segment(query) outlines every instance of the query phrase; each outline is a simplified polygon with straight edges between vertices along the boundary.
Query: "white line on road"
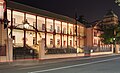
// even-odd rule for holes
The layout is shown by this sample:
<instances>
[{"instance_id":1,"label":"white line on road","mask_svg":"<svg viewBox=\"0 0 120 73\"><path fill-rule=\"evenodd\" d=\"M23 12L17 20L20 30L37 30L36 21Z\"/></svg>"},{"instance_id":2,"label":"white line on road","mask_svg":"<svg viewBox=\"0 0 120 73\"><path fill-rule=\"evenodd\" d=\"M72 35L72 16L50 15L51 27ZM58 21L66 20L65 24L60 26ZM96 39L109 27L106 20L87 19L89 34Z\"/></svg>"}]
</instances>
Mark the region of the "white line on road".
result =
<instances>
[{"instance_id":1,"label":"white line on road","mask_svg":"<svg viewBox=\"0 0 120 73\"><path fill-rule=\"evenodd\" d=\"M41 73L50 71L54 71L57 70L70 68L79 66L83 66L93 64L105 62L113 60L120 59L120 57L116 58L109 59L98 61L92 62L81 64L74 65L62 67L55 68L44 70L37 71L29 72L27 73Z\"/></svg>"}]
</instances>

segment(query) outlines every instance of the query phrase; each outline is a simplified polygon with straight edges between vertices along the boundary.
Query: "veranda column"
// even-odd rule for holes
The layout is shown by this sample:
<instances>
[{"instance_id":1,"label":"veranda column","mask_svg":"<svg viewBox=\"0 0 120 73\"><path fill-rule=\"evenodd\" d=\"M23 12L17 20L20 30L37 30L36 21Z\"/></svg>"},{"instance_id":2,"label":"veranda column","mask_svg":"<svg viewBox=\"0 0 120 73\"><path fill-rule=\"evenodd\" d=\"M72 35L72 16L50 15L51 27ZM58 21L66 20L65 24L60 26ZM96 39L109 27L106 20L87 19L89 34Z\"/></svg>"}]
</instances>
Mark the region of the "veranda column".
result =
<instances>
[{"instance_id":1,"label":"veranda column","mask_svg":"<svg viewBox=\"0 0 120 73\"><path fill-rule=\"evenodd\" d=\"M44 59L45 55L45 41L46 40L42 39L38 41L39 45L39 59Z\"/></svg>"}]
</instances>

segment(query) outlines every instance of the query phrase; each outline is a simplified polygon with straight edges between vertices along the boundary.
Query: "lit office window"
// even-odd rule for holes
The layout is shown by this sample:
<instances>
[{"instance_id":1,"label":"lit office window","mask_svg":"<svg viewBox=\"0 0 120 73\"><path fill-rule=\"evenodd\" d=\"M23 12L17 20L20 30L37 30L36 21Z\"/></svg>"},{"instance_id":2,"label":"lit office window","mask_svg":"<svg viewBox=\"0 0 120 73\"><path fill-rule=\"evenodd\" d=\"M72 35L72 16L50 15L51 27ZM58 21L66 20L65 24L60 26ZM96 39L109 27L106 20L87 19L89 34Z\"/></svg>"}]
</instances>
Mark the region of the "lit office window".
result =
<instances>
[{"instance_id":1,"label":"lit office window","mask_svg":"<svg viewBox=\"0 0 120 73\"><path fill-rule=\"evenodd\" d=\"M46 28L48 32L53 32L53 19L47 19L46 21L46 25L47 27Z\"/></svg>"},{"instance_id":2,"label":"lit office window","mask_svg":"<svg viewBox=\"0 0 120 73\"><path fill-rule=\"evenodd\" d=\"M32 25L27 28L28 29L33 29L33 27L32 27L33 25L36 29L35 24L36 26L36 16L35 15L27 14L26 13L26 18L29 24L30 25Z\"/></svg>"},{"instance_id":3,"label":"lit office window","mask_svg":"<svg viewBox=\"0 0 120 73\"><path fill-rule=\"evenodd\" d=\"M68 36L68 43L69 47L73 47L73 36Z\"/></svg>"},{"instance_id":4,"label":"lit office window","mask_svg":"<svg viewBox=\"0 0 120 73\"><path fill-rule=\"evenodd\" d=\"M84 27L80 26L80 36L84 36L85 35L84 31Z\"/></svg>"},{"instance_id":5,"label":"lit office window","mask_svg":"<svg viewBox=\"0 0 120 73\"><path fill-rule=\"evenodd\" d=\"M61 31L61 22L56 20L55 21L55 28L57 33L60 33Z\"/></svg>"},{"instance_id":6,"label":"lit office window","mask_svg":"<svg viewBox=\"0 0 120 73\"><path fill-rule=\"evenodd\" d=\"M73 33L73 24L68 24L69 26L68 30L70 35L74 34Z\"/></svg>"},{"instance_id":7,"label":"lit office window","mask_svg":"<svg viewBox=\"0 0 120 73\"><path fill-rule=\"evenodd\" d=\"M55 46L58 48L62 47L61 46L60 42L61 44L61 38L59 34L56 34L55 37Z\"/></svg>"},{"instance_id":8,"label":"lit office window","mask_svg":"<svg viewBox=\"0 0 120 73\"><path fill-rule=\"evenodd\" d=\"M67 34L67 23L63 22L62 23L62 32L65 34Z\"/></svg>"},{"instance_id":9,"label":"lit office window","mask_svg":"<svg viewBox=\"0 0 120 73\"><path fill-rule=\"evenodd\" d=\"M13 25L16 26L17 26L17 29L18 27L23 28L24 15L24 13L16 11L13 11L13 16L12 21L13 19Z\"/></svg>"},{"instance_id":10,"label":"lit office window","mask_svg":"<svg viewBox=\"0 0 120 73\"><path fill-rule=\"evenodd\" d=\"M35 32L31 31L26 31L26 40L27 38L26 43L27 45L32 46L35 44L32 44L36 42L35 36Z\"/></svg>"},{"instance_id":11,"label":"lit office window","mask_svg":"<svg viewBox=\"0 0 120 73\"><path fill-rule=\"evenodd\" d=\"M47 47L53 47L53 34L49 34L48 32L47 36L46 41L47 39L46 43L47 41Z\"/></svg>"},{"instance_id":12,"label":"lit office window","mask_svg":"<svg viewBox=\"0 0 120 73\"><path fill-rule=\"evenodd\" d=\"M3 19L3 15L4 11L3 6L3 1L0 1L0 19Z\"/></svg>"},{"instance_id":13,"label":"lit office window","mask_svg":"<svg viewBox=\"0 0 120 73\"><path fill-rule=\"evenodd\" d=\"M41 31L45 31L45 18L43 17L39 17L38 15L37 20L37 29Z\"/></svg>"},{"instance_id":14,"label":"lit office window","mask_svg":"<svg viewBox=\"0 0 120 73\"><path fill-rule=\"evenodd\" d=\"M7 15L8 21L10 21L8 25L8 28L11 24L11 10L7 9Z\"/></svg>"},{"instance_id":15,"label":"lit office window","mask_svg":"<svg viewBox=\"0 0 120 73\"><path fill-rule=\"evenodd\" d=\"M24 31L23 30L19 30L13 29L13 38L14 42L13 40L14 46L18 47L19 46L23 46L24 38Z\"/></svg>"},{"instance_id":16,"label":"lit office window","mask_svg":"<svg viewBox=\"0 0 120 73\"><path fill-rule=\"evenodd\" d=\"M37 45L38 43L41 39L45 39L45 33L39 32L37 34Z\"/></svg>"},{"instance_id":17,"label":"lit office window","mask_svg":"<svg viewBox=\"0 0 120 73\"><path fill-rule=\"evenodd\" d=\"M68 36L64 35L62 37L62 46L66 48L67 46L67 37Z\"/></svg>"}]
</instances>

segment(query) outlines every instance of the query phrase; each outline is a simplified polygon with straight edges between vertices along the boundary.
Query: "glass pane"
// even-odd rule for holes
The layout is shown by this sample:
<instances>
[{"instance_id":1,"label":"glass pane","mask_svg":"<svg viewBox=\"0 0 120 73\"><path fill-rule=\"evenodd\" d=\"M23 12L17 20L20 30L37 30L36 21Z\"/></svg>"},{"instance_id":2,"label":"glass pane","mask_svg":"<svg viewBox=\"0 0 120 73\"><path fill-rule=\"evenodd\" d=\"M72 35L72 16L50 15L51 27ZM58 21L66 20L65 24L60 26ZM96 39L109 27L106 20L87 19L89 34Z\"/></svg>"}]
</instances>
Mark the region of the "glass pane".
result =
<instances>
[{"instance_id":1,"label":"glass pane","mask_svg":"<svg viewBox=\"0 0 120 73\"><path fill-rule=\"evenodd\" d=\"M53 47L53 34L47 34L47 42L46 40L47 44L47 47L50 47L48 48Z\"/></svg>"},{"instance_id":2,"label":"glass pane","mask_svg":"<svg viewBox=\"0 0 120 73\"><path fill-rule=\"evenodd\" d=\"M45 18L41 17L37 17L37 29L40 31L45 31Z\"/></svg>"},{"instance_id":3,"label":"glass pane","mask_svg":"<svg viewBox=\"0 0 120 73\"><path fill-rule=\"evenodd\" d=\"M36 24L36 16L34 15L26 14L26 18L30 26L27 28L25 29L33 29L34 26L35 28Z\"/></svg>"},{"instance_id":4,"label":"glass pane","mask_svg":"<svg viewBox=\"0 0 120 73\"><path fill-rule=\"evenodd\" d=\"M23 46L23 42L24 34L23 30L19 30L13 29L13 38L14 36L13 42L14 46L18 47L19 46Z\"/></svg>"},{"instance_id":5,"label":"glass pane","mask_svg":"<svg viewBox=\"0 0 120 73\"><path fill-rule=\"evenodd\" d=\"M41 39L45 39L45 33L39 32L37 34L37 45L39 40L40 42Z\"/></svg>"},{"instance_id":6,"label":"glass pane","mask_svg":"<svg viewBox=\"0 0 120 73\"><path fill-rule=\"evenodd\" d=\"M36 41L35 32L31 31L27 31L26 34L26 44L29 46L33 46L34 45Z\"/></svg>"},{"instance_id":7,"label":"glass pane","mask_svg":"<svg viewBox=\"0 0 120 73\"><path fill-rule=\"evenodd\" d=\"M7 9L7 15L8 21L10 21L8 25L8 28L11 24L11 10Z\"/></svg>"},{"instance_id":8,"label":"glass pane","mask_svg":"<svg viewBox=\"0 0 120 73\"><path fill-rule=\"evenodd\" d=\"M24 15L24 13L16 11L13 11L13 16L12 21L13 19L13 25L17 27L17 28L20 27L18 28L23 28Z\"/></svg>"},{"instance_id":9,"label":"glass pane","mask_svg":"<svg viewBox=\"0 0 120 73\"><path fill-rule=\"evenodd\" d=\"M3 11L4 13L3 5L3 1L0 1L0 19L3 19Z\"/></svg>"},{"instance_id":10,"label":"glass pane","mask_svg":"<svg viewBox=\"0 0 120 73\"><path fill-rule=\"evenodd\" d=\"M60 35L55 35L55 46L58 48L62 47L61 46L61 41L60 43L61 39Z\"/></svg>"},{"instance_id":11,"label":"glass pane","mask_svg":"<svg viewBox=\"0 0 120 73\"><path fill-rule=\"evenodd\" d=\"M67 36L65 35L63 36L62 37L62 45L65 49L67 46Z\"/></svg>"},{"instance_id":12,"label":"glass pane","mask_svg":"<svg viewBox=\"0 0 120 73\"><path fill-rule=\"evenodd\" d=\"M47 27L46 28L48 32L53 32L53 20L51 19L47 19L46 21Z\"/></svg>"},{"instance_id":13,"label":"glass pane","mask_svg":"<svg viewBox=\"0 0 120 73\"><path fill-rule=\"evenodd\" d=\"M67 23L63 22L62 23L62 33L67 34Z\"/></svg>"},{"instance_id":14,"label":"glass pane","mask_svg":"<svg viewBox=\"0 0 120 73\"><path fill-rule=\"evenodd\" d=\"M69 29L68 30L70 35L73 35L73 24L67 24L69 25Z\"/></svg>"},{"instance_id":15,"label":"glass pane","mask_svg":"<svg viewBox=\"0 0 120 73\"><path fill-rule=\"evenodd\" d=\"M73 47L73 36L69 36L68 39L68 47Z\"/></svg>"},{"instance_id":16,"label":"glass pane","mask_svg":"<svg viewBox=\"0 0 120 73\"><path fill-rule=\"evenodd\" d=\"M55 21L55 28L57 33L61 33L61 22L56 20Z\"/></svg>"}]
</instances>

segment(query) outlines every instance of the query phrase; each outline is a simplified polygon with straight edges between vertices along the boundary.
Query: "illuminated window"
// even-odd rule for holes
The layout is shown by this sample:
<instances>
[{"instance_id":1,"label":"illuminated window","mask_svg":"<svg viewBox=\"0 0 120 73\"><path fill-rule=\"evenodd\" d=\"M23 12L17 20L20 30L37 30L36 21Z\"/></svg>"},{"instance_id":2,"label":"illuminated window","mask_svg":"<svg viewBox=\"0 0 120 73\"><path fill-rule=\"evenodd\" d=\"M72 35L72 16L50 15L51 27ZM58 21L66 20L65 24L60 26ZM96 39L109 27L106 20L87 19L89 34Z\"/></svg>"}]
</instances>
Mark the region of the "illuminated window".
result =
<instances>
[{"instance_id":1,"label":"illuminated window","mask_svg":"<svg viewBox=\"0 0 120 73\"><path fill-rule=\"evenodd\" d=\"M72 35L72 29L70 27L70 35Z\"/></svg>"},{"instance_id":2,"label":"illuminated window","mask_svg":"<svg viewBox=\"0 0 120 73\"><path fill-rule=\"evenodd\" d=\"M63 31L64 35L66 32L66 28L64 26Z\"/></svg>"},{"instance_id":3,"label":"illuminated window","mask_svg":"<svg viewBox=\"0 0 120 73\"><path fill-rule=\"evenodd\" d=\"M70 46L72 46L72 40L70 40Z\"/></svg>"},{"instance_id":4,"label":"illuminated window","mask_svg":"<svg viewBox=\"0 0 120 73\"><path fill-rule=\"evenodd\" d=\"M43 17L39 17L38 15L37 20L37 29L41 31L45 31L45 18Z\"/></svg>"},{"instance_id":5,"label":"illuminated window","mask_svg":"<svg viewBox=\"0 0 120 73\"><path fill-rule=\"evenodd\" d=\"M64 46L66 46L66 41L64 41Z\"/></svg>"},{"instance_id":6,"label":"illuminated window","mask_svg":"<svg viewBox=\"0 0 120 73\"><path fill-rule=\"evenodd\" d=\"M60 45L60 39L57 39L57 45Z\"/></svg>"},{"instance_id":7,"label":"illuminated window","mask_svg":"<svg viewBox=\"0 0 120 73\"><path fill-rule=\"evenodd\" d=\"M23 23L22 23L24 19L24 13L16 11L13 11L13 19L12 17L13 21L13 25L15 26L19 25L18 27L23 28L23 24L22 26ZM21 24L22 25L20 25L20 24Z\"/></svg>"},{"instance_id":8,"label":"illuminated window","mask_svg":"<svg viewBox=\"0 0 120 73\"><path fill-rule=\"evenodd\" d=\"M57 27L57 32L61 31L60 30L60 27L58 25Z\"/></svg>"},{"instance_id":9,"label":"illuminated window","mask_svg":"<svg viewBox=\"0 0 120 73\"><path fill-rule=\"evenodd\" d=\"M54 44L53 43L53 39L50 39L50 45Z\"/></svg>"},{"instance_id":10,"label":"illuminated window","mask_svg":"<svg viewBox=\"0 0 120 73\"><path fill-rule=\"evenodd\" d=\"M42 24L42 30L45 30L45 24Z\"/></svg>"},{"instance_id":11,"label":"illuminated window","mask_svg":"<svg viewBox=\"0 0 120 73\"><path fill-rule=\"evenodd\" d=\"M34 22L36 25L36 16L35 15L27 14L26 13L26 18L29 24L29 25L34 26ZM29 27L28 29L33 29L33 27Z\"/></svg>"},{"instance_id":12,"label":"illuminated window","mask_svg":"<svg viewBox=\"0 0 120 73\"><path fill-rule=\"evenodd\" d=\"M53 26L51 24L50 26L50 30L52 33L53 29Z\"/></svg>"}]
</instances>

